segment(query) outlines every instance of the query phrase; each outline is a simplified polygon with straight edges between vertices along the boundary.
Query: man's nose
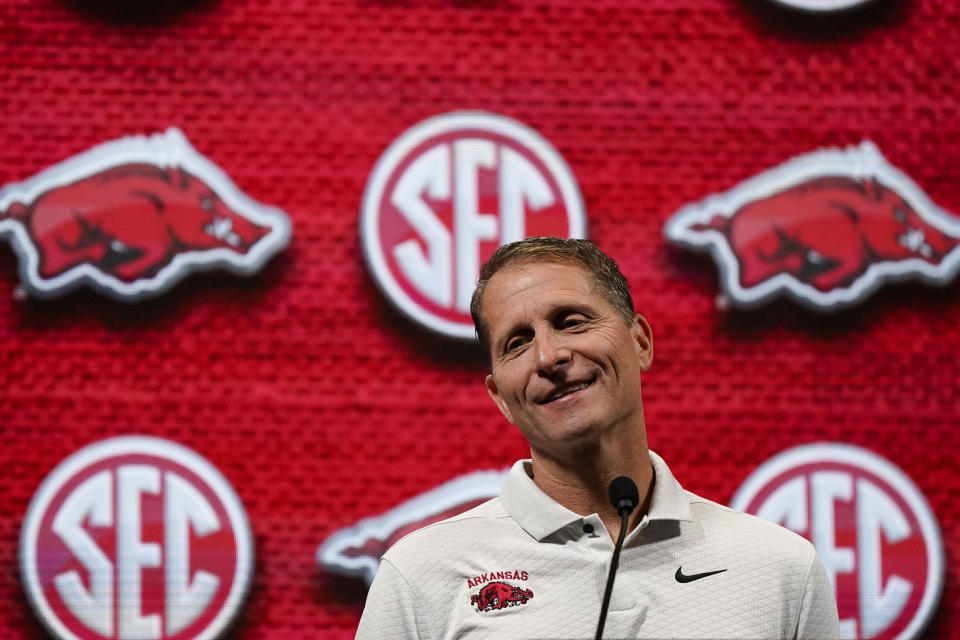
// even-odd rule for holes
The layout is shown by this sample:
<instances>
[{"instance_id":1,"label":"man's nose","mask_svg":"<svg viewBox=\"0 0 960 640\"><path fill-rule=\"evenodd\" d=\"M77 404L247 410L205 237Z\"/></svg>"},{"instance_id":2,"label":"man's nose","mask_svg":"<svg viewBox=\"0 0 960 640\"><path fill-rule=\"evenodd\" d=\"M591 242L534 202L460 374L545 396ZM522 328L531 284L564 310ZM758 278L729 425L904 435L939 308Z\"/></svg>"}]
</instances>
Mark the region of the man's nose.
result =
<instances>
[{"instance_id":1,"label":"man's nose","mask_svg":"<svg viewBox=\"0 0 960 640\"><path fill-rule=\"evenodd\" d=\"M534 337L538 371L541 375L549 377L555 375L571 362L572 354L560 338L554 334L541 334Z\"/></svg>"}]
</instances>

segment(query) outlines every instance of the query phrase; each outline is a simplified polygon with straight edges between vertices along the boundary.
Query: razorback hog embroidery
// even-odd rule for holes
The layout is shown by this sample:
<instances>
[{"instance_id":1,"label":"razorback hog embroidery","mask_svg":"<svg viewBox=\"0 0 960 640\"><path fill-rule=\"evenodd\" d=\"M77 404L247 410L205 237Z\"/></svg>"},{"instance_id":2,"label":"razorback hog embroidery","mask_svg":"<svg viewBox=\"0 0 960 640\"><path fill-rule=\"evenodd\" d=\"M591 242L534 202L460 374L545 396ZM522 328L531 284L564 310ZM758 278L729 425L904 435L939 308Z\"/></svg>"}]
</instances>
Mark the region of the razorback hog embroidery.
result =
<instances>
[{"instance_id":1,"label":"razorback hog embroidery","mask_svg":"<svg viewBox=\"0 0 960 640\"><path fill-rule=\"evenodd\" d=\"M483 587L478 594L471 596L471 605L475 604L479 611L485 612L524 604L534 596L530 589L524 589L502 582L490 582Z\"/></svg>"},{"instance_id":2,"label":"razorback hog embroidery","mask_svg":"<svg viewBox=\"0 0 960 640\"><path fill-rule=\"evenodd\" d=\"M288 241L289 223L282 211L258 204L240 192L218 167L195 151L177 129L156 136L124 138L104 144L45 171L22 183L9 185L0 192L0 231L10 235L21 258L21 274L28 289L43 295L57 294L83 281L122 299L131 300L160 292L194 268L221 266L246 274L256 270Z\"/></svg>"},{"instance_id":3,"label":"razorback hog embroidery","mask_svg":"<svg viewBox=\"0 0 960 640\"><path fill-rule=\"evenodd\" d=\"M960 221L936 206L914 182L887 162L872 143L865 142L858 147L842 150L825 150L801 156L757 176L723 194L714 195L681 210L669 220L664 231L670 241L694 249L709 249L720 267L724 289L730 301L748 306L759 303L782 291L805 303L821 309L836 309L859 302L886 280L916 276L938 284L950 281L960 267Z\"/></svg>"}]
</instances>

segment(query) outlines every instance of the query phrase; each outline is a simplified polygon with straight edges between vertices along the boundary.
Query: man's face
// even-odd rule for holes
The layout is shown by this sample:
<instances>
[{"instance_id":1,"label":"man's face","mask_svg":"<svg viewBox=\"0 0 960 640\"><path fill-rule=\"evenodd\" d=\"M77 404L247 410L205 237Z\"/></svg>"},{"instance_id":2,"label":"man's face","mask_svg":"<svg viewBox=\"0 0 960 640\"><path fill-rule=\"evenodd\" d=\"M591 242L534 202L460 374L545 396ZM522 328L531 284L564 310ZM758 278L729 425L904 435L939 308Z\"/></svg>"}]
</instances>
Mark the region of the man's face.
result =
<instances>
[{"instance_id":1,"label":"man's face","mask_svg":"<svg viewBox=\"0 0 960 640\"><path fill-rule=\"evenodd\" d=\"M541 262L506 268L493 276L482 296L482 309L489 331L491 354L491 374L485 379L488 392L508 421L516 425L533 448L549 451L590 440L615 427L627 426L642 419L640 375L652 364L652 336L646 320L638 314L629 326L595 287L587 270L579 265Z\"/></svg>"}]
</instances>

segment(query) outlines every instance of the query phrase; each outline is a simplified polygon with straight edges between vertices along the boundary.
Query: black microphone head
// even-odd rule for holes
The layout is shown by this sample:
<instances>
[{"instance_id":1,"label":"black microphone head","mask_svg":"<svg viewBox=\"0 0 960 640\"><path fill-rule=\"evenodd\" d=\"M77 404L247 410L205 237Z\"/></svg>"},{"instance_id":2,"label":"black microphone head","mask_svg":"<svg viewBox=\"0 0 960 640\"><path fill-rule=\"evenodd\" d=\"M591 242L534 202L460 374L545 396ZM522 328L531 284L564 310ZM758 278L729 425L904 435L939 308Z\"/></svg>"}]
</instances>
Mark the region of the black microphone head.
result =
<instances>
[{"instance_id":1,"label":"black microphone head","mask_svg":"<svg viewBox=\"0 0 960 640\"><path fill-rule=\"evenodd\" d=\"M608 493L611 504L617 509L618 513L625 511L628 513L632 512L637 506L639 502L639 494L637 486L629 477L623 476L618 476L609 485Z\"/></svg>"}]
</instances>

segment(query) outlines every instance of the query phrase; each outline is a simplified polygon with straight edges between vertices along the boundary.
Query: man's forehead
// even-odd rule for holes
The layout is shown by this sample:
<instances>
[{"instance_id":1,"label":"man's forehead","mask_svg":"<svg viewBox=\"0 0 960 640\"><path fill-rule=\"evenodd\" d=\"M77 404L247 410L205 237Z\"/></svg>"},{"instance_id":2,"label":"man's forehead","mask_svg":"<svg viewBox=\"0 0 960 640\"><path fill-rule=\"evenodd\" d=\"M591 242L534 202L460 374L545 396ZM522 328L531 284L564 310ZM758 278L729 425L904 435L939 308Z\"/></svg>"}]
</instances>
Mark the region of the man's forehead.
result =
<instances>
[{"instance_id":1,"label":"man's forehead","mask_svg":"<svg viewBox=\"0 0 960 640\"><path fill-rule=\"evenodd\" d=\"M589 271L577 263L539 261L509 266L498 272L491 278L482 298L482 306L492 332L496 330L494 323L499 319L577 301L585 305L600 304L606 301L599 293Z\"/></svg>"},{"instance_id":2,"label":"man's forehead","mask_svg":"<svg viewBox=\"0 0 960 640\"><path fill-rule=\"evenodd\" d=\"M525 262L505 267L496 273L491 279L486 290L494 289L501 293L513 293L516 288L535 288L539 286L544 286L553 288L574 287L592 292L595 288L592 276L586 268L578 263L539 260L534 262Z\"/></svg>"}]
</instances>

